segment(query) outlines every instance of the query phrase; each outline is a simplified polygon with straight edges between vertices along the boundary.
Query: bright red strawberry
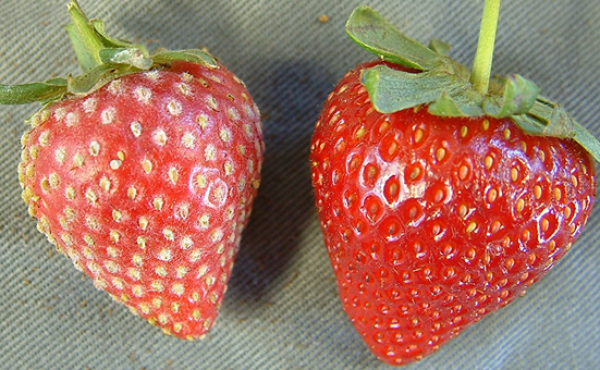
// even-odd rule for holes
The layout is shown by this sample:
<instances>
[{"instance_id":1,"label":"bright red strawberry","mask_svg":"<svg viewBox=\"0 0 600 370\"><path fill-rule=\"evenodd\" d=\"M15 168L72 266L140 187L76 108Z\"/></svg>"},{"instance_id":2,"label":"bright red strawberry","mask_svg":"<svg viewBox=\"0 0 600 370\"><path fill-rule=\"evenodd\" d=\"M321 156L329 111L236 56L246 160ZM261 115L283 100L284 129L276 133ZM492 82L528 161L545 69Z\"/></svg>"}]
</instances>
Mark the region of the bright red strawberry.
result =
<instances>
[{"instance_id":1,"label":"bright red strawberry","mask_svg":"<svg viewBox=\"0 0 600 370\"><path fill-rule=\"evenodd\" d=\"M394 365L403 365L427 356L471 324L524 294L529 286L537 281L570 249L582 230L591 211L595 192L595 172L591 157L574 139L528 135L509 116L497 118L486 115L453 117L441 115L433 106L449 96L430 100L388 113L379 112L372 102L384 87L379 85L369 93L370 73L382 71L377 83L399 71L407 78L427 78L426 72L407 72L416 64L376 61L361 64L344 76L327 99L315 129L311 150L312 173L318 214L345 312L372 352L381 360ZM370 30L389 27L369 8L360 8L352 15L348 28L352 37L363 40L357 29ZM364 26L363 19L376 20L368 27ZM414 97L427 90L405 94ZM386 28L388 36L397 31ZM462 103L460 94L452 98Z\"/></svg>"},{"instance_id":2,"label":"bright red strawberry","mask_svg":"<svg viewBox=\"0 0 600 370\"><path fill-rule=\"evenodd\" d=\"M42 94L57 84L61 98L49 104L29 120L32 127L23 137L23 152L19 172L24 197L31 215L38 220L38 229L82 271L93 279L95 285L165 332L186 339L200 338L214 325L239 246L242 231L247 223L259 184L263 147L259 112L242 82L204 51L189 51L157 54L142 70L137 56L146 52L129 45L119 45L120 50L127 47L138 67L118 63L95 65L87 74L93 76L96 70L111 69L110 74L101 74L89 92L70 94L71 86L52 83L41 86ZM85 17L74 2L70 8L74 26L90 33L109 49L111 40L102 34L102 30L77 21Z\"/></svg>"}]
</instances>

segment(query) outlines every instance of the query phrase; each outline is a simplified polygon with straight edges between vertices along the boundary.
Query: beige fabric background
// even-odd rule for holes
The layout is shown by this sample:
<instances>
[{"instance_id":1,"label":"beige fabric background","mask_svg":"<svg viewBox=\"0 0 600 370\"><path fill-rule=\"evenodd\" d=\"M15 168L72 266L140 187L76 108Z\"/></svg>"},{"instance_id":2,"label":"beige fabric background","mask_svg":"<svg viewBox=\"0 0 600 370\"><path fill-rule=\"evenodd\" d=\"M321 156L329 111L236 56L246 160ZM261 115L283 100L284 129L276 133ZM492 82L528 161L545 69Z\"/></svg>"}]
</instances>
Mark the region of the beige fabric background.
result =
<instances>
[{"instance_id":1,"label":"beige fabric background","mask_svg":"<svg viewBox=\"0 0 600 370\"><path fill-rule=\"evenodd\" d=\"M470 64L476 44L482 0L447 1L443 0L303 0L203 0L127 0L79 0L82 7L91 16L104 19L111 34L140 41L151 49L207 47L245 81L263 113L267 148L262 184L217 325L205 341L189 343L166 336L97 290L37 232L22 200L15 170L20 157L20 137L26 126L22 122L36 106L0 107L0 354L0 369L126 369L139 370L204 369L216 370L243 369L389 369L372 357L342 311L313 207L308 156L311 132L324 99L344 72L370 56L352 44L343 31L343 25L354 6L367 3L382 13L406 33L423 42L437 36L454 45L453 57ZM406 369L591 369L600 367L600 213L597 206L584 233L569 255L522 299L481 321L432 356ZM585 0L507 0L503 2L494 71L499 73L518 72L537 82L547 96L562 102L577 119L600 137L600 2ZM0 4L0 83L23 83L78 71L63 25L67 23L66 0L3 0ZM330 21L321 24L317 17L326 14Z\"/></svg>"}]
</instances>

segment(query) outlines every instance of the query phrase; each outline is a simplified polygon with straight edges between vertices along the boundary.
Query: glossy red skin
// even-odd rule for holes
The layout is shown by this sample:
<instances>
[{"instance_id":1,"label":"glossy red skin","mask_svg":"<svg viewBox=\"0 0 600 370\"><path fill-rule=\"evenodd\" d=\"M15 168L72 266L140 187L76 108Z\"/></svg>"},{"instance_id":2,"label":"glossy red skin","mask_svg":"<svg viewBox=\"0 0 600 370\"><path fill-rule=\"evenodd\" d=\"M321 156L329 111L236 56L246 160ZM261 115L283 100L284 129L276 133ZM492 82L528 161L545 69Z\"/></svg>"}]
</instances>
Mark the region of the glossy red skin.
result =
<instances>
[{"instance_id":1,"label":"glossy red skin","mask_svg":"<svg viewBox=\"0 0 600 370\"><path fill-rule=\"evenodd\" d=\"M379 359L393 365L404 365L429 355L472 323L512 301L543 276L572 246L590 214L595 191L595 171L589 155L573 141L524 135L509 119L442 118L430 115L425 106L385 115L375 111L360 80L360 71L378 62L370 62L358 66L344 77L329 96L316 127L311 148L312 176L319 218L345 311L371 350Z\"/></svg>"},{"instance_id":2,"label":"glossy red skin","mask_svg":"<svg viewBox=\"0 0 600 370\"><path fill-rule=\"evenodd\" d=\"M264 147L259 113L243 83L224 67L212 68L189 63L174 63L170 68L125 76L82 98L71 98L53 105L31 119L33 127L23 138L24 151L19 169L24 198L31 214L39 220L38 227L59 250L71 258L76 267L91 277L95 285L165 332L186 339L200 338L212 327L216 319L239 246L241 233L247 222L258 187Z\"/></svg>"}]
</instances>

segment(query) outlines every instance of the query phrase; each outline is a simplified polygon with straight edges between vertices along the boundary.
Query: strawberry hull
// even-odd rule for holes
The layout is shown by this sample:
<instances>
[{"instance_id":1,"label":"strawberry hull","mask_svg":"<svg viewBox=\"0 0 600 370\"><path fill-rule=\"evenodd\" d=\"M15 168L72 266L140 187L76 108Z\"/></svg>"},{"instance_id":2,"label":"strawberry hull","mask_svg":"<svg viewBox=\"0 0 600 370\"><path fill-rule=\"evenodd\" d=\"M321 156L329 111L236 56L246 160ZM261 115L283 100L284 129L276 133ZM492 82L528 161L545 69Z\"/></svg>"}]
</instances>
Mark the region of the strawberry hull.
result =
<instances>
[{"instance_id":1,"label":"strawberry hull","mask_svg":"<svg viewBox=\"0 0 600 370\"><path fill-rule=\"evenodd\" d=\"M420 359L433 352L468 326L520 296L537 281L571 248L584 226L591 211L595 190L594 166L588 153L572 140L526 135L509 119L477 118L444 118L432 115L422 106L384 115L374 109L360 77L363 70L380 62L368 62L360 65L343 78L328 98L316 127L311 146L312 181L315 188L316 206L345 312L374 354L381 360L394 365L403 365Z\"/></svg>"},{"instance_id":2,"label":"strawberry hull","mask_svg":"<svg viewBox=\"0 0 600 370\"><path fill-rule=\"evenodd\" d=\"M32 129L24 135L22 161L19 167L24 199L29 207L30 214L38 220L38 227L60 251L70 257L76 267L91 277L98 288L107 291L112 297L166 332L182 338L191 339L202 337L214 324L240 243L241 234L248 220L259 183L264 148L259 113L243 83L221 65L215 68L184 62L174 62L171 67L123 76L84 97L72 97L49 106L31 118Z\"/></svg>"}]
</instances>

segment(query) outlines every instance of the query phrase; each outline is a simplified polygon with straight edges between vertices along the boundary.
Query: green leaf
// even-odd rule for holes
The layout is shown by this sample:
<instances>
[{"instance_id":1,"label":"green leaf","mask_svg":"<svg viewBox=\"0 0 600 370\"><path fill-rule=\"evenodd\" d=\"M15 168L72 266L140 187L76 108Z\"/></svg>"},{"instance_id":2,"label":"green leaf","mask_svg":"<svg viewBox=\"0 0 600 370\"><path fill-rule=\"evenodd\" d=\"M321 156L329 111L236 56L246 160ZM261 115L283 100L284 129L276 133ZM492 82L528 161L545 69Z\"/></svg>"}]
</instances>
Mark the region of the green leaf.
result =
<instances>
[{"instance_id":1,"label":"green leaf","mask_svg":"<svg viewBox=\"0 0 600 370\"><path fill-rule=\"evenodd\" d=\"M152 59L146 58L141 50L137 48L108 48L100 51L100 56L103 62L107 64L124 64L143 70L147 70L151 67L153 63Z\"/></svg>"},{"instance_id":2,"label":"green leaf","mask_svg":"<svg viewBox=\"0 0 600 370\"><path fill-rule=\"evenodd\" d=\"M176 61L182 61L195 63L204 65L208 67L215 68L219 65L218 64L214 57L207 52L197 49L186 49L188 50L168 51L163 51L159 52L152 57L155 63L162 64L169 64Z\"/></svg>"},{"instance_id":3,"label":"green leaf","mask_svg":"<svg viewBox=\"0 0 600 370\"><path fill-rule=\"evenodd\" d=\"M398 31L397 29L378 13L372 9L366 6L360 6L354 10L347 22L345 28L347 33L359 46L372 53L384 60L411 68L423 71L431 70L444 62L445 57L435 51L428 48Z\"/></svg>"},{"instance_id":4,"label":"green leaf","mask_svg":"<svg viewBox=\"0 0 600 370\"><path fill-rule=\"evenodd\" d=\"M67 90L66 81L62 79L53 79L42 83L34 83L18 85L0 85L0 104L25 104L35 102L40 102L57 98L63 95Z\"/></svg>"},{"instance_id":5,"label":"green leaf","mask_svg":"<svg viewBox=\"0 0 600 370\"><path fill-rule=\"evenodd\" d=\"M422 104L426 104L436 100L443 92L451 93L461 88L461 84L454 75L442 73L422 72L424 73L411 73L392 69L384 65L376 65L378 66L364 70L361 77L362 81L368 92L373 105L380 113L390 113Z\"/></svg>"}]
</instances>

